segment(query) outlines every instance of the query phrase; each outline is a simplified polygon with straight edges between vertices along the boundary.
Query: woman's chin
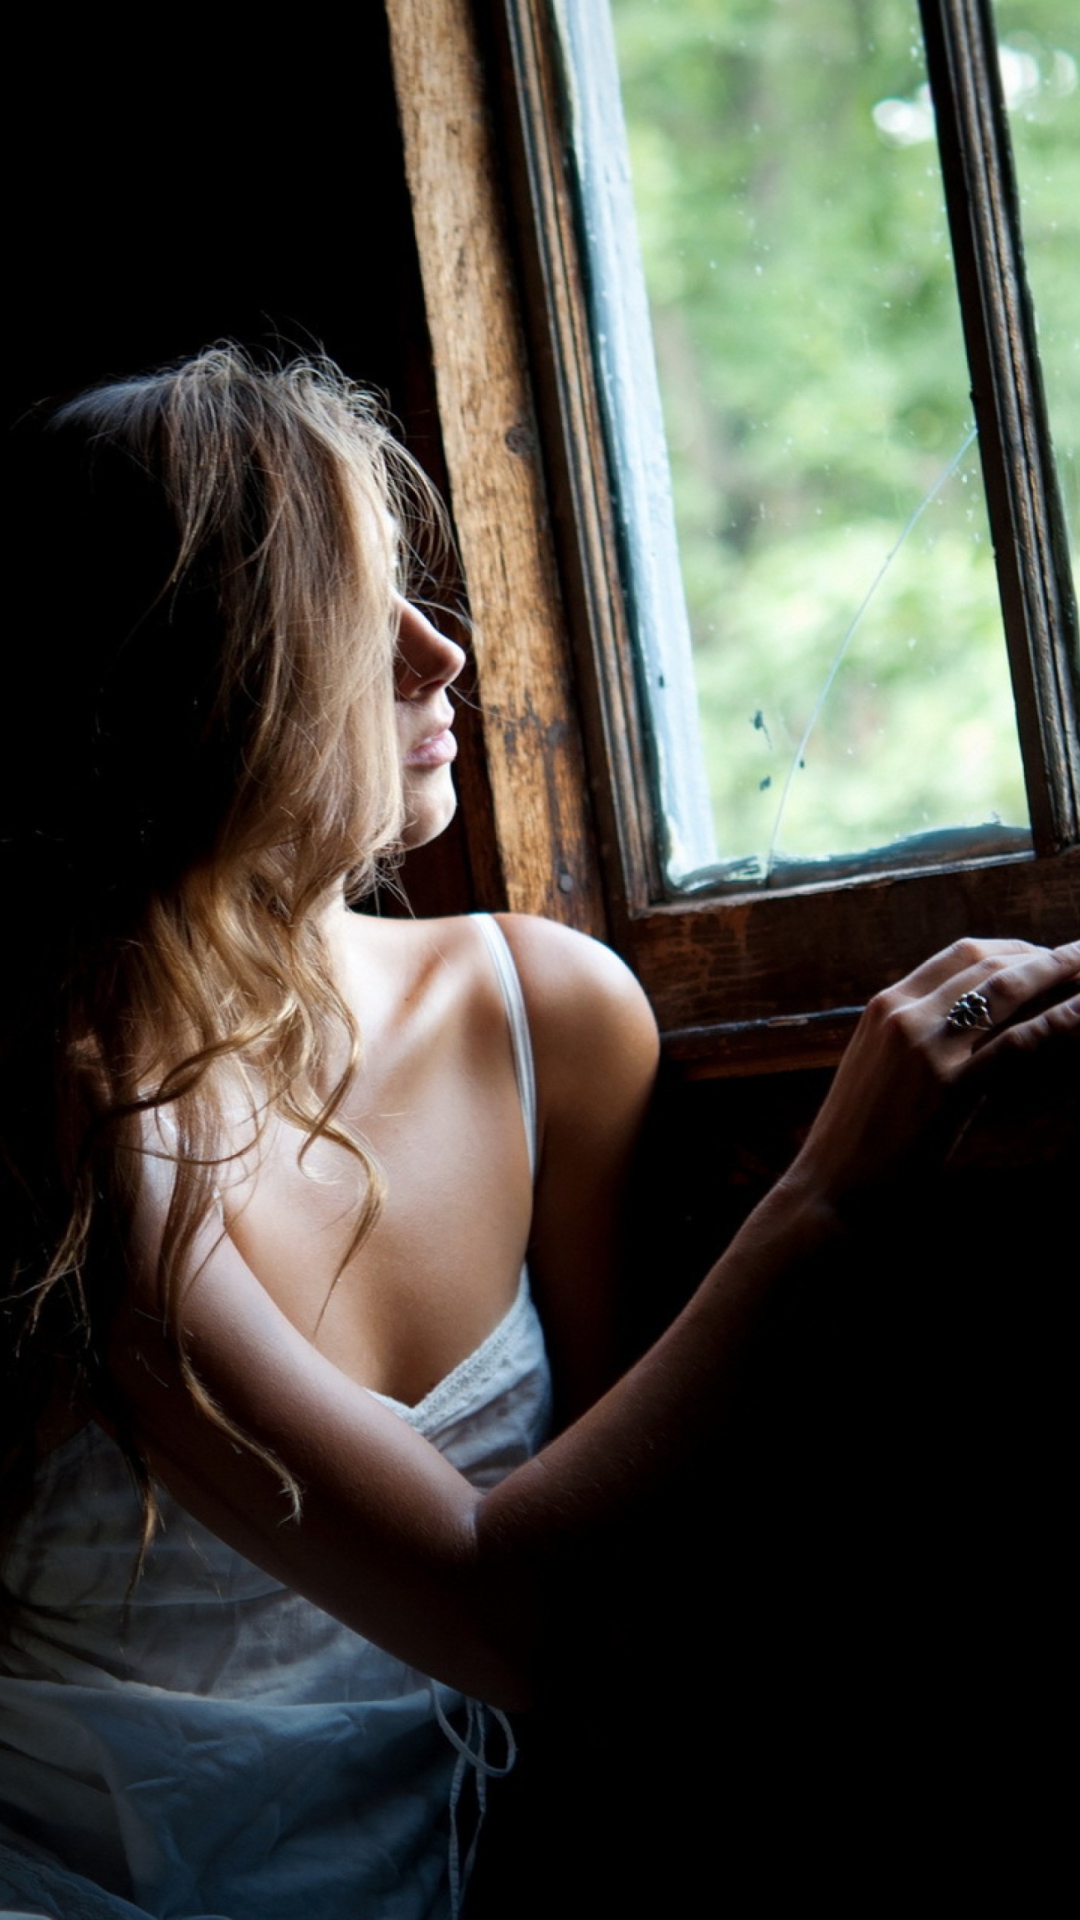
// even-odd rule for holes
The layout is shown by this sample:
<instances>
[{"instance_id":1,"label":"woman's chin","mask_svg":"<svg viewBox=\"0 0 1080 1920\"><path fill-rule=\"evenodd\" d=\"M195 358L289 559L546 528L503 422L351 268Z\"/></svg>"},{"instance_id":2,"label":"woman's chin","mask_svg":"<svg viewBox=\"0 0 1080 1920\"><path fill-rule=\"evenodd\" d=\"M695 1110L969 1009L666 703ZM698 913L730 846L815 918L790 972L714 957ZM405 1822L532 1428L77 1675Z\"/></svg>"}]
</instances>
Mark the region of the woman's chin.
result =
<instances>
[{"instance_id":1,"label":"woman's chin","mask_svg":"<svg viewBox=\"0 0 1080 1920\"><path fill-rule=\"evenodd\" d=\"M411 778L407 783L405 795L406 816L401 843L407 852L423 846L440 836L453 819L457 806L457 797L449 767L432 770L436 777L429 780Z\"/></svg>"}]
</instances>

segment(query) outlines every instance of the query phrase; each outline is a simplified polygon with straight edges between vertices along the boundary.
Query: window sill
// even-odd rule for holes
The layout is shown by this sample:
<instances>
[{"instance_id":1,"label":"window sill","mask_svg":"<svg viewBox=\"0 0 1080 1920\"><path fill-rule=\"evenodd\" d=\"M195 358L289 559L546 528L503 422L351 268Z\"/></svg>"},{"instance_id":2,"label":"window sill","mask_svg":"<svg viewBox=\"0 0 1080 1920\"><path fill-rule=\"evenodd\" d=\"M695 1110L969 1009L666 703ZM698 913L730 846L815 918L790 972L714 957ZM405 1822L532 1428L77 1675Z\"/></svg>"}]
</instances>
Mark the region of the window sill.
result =
<instances>
[{"instance_id":1,"label":"window sill","mask_svg":"<svg viewBox=\"0 0 1080 1920\"><path fill-rule=\"evenodd\" d=\"M967 934L1023 938L1051 945L1075 936L1080 922L1080 851L1043 859L1020 856L935 870L868 875L835 884L660 905L629 914L623 946L656 1009L667 1052L693 1077L830 1065L840 1057L858 1012L875 991L911 970L932 952Z\"/></svg>"}]
</instances>

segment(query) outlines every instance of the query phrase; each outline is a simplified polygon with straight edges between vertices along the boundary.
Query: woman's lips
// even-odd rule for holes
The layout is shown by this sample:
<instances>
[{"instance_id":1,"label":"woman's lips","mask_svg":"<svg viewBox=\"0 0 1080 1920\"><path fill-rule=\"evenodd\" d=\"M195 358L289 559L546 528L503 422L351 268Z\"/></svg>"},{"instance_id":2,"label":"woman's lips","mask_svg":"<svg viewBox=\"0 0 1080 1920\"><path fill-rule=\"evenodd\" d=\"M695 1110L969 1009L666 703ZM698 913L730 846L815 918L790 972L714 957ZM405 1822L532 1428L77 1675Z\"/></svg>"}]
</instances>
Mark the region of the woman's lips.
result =
<instances>
[{"instance_id":1,"label":"woman's lips","mask_svg":"<svg viewBox=\"0 0 1080 1920\"><path fill-rule=\"evenodd\" d=\"M429 734L408 751L403 761L406 768L421 768L436 767L451 763L457 755L457 744L451 726L447 725L439 731Z\"/></svg>"}]
</instances>

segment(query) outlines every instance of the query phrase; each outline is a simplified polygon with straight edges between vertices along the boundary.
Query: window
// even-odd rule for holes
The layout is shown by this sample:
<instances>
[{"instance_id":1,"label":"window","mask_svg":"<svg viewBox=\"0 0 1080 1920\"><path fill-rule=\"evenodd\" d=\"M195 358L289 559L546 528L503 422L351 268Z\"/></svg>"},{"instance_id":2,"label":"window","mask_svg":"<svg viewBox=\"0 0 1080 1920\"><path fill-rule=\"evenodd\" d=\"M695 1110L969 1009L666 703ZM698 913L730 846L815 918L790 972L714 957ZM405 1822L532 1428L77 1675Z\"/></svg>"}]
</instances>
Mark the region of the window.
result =
<instances>
[{"instance_id":1,"label":"window","mask_svg":"<svg viewBox=\"0 0 1080 1920\"><path fill-rule=\"evenodd\" d=\"M610 445L653 730L672 887L793 885L861 870L941 863L943 842L953 856L1024 848L1028 815L916 0L664 0L613 0L606 8L564 9L573 140ZM657 632L672 646L680 586L673 552L655 611L647 598L675 534L657 489L665 474L658 403L654 429L642 399L650 358L648 318L623 238L635 219L619 121L621 78L693 643L679 663L653 659ZM1047 52L1041 172L1068 164L1071 96ZM686 772L700 737L711 803L699 825ZM1032 96L1031 76L1022 70L1016 99ZM640 457L655 432L656 457Z\"/></svg>"},{"instance_id":2,"label":"window","mask_svg":"<svg viewBox=\"0 0 1080 1920\"><path fill-rule=\"evenodd\" d=\"M482 652L481 693L498 865L487 889L492 902L552 912L613 938L647 984L673 1052L693 1071L734 1071L825 1062L835 1057L858 1008L874 988L961 931L1011 931L1031 937L1061 938L1077 924L1076 664L1069 592L1049 477L1048 440L1020 281L1016 235L986 14L967 0L927 0L927 36L979 416L991 516L1002 564L1009 642L1031 802L1034 852L991 854L801 887L672 898L654 826L654 752L630 648L619 528L572 188L564 160L565 103L548 1L386 0L455 517Z\"/></svg>"}]
</instances>

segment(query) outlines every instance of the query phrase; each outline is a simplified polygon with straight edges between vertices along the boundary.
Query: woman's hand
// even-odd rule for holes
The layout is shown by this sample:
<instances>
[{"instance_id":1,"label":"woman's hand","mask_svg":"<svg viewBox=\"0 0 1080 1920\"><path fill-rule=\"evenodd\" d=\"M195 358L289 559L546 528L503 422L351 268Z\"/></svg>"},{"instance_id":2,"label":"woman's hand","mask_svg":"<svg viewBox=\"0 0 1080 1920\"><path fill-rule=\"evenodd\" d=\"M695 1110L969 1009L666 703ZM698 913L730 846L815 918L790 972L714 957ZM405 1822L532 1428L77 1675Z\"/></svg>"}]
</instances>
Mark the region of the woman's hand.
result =
<instances>
[{"instance_id":1,"label":"woman's hand","mask_svg":"<svg viewBox=\"0 0 1080 1920\"><path fill-rule=\"evenodd\" d=\"M841 1208L945 1150L976 1099L1007 1061L1080 1039L1080 941L1051 950L1020 941L964 939L935 956L869 1003L840 1065L833 1086L791 1173L822 1199ZM949 1023L949 1013L965 995L982 995L973 1003L978 1022L968 1028Z\"/></svg>"}]
</instances>

